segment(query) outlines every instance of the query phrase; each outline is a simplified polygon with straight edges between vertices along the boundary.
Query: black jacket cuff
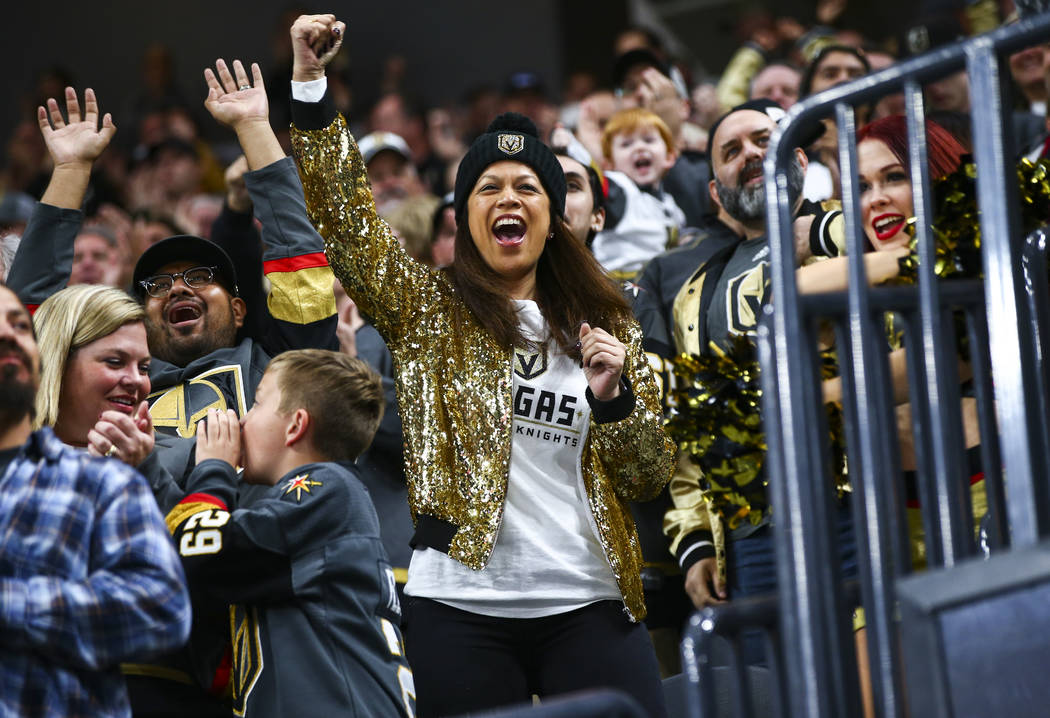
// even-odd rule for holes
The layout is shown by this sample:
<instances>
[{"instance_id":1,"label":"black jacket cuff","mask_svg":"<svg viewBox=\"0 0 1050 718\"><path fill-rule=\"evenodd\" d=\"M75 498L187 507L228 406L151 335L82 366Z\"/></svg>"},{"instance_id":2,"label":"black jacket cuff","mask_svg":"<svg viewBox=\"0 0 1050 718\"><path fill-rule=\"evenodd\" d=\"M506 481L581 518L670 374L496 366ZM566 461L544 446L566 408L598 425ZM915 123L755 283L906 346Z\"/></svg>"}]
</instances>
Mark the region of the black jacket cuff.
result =
<instances>
[{"instance_id":1,"label":"black jacket cuff","mask_svg":"<svg viewBox=\"0 0 1050 718\"><path fill-rule=\"evenodd\" d=\"M303 131L320 130L326 128L334 121L338 114L330 93L326 90L321 100L315 103L299 101L292 98L291 103L291 111L292 121L296 128Z\"/></svg>"},{"instance_id":2,"label":"black jacket cuff","mask_svg":"<svg viewBox=\"0 0 1050 718\"><path fill-rule=\"evenodd\" d=\"M597 399L588 385L585 395L596 423L601 424L622 421L630 415L634 408L636 399L630 383L626 376L621 376L620 381L621 394L613 399L606 401Z\"/></svg>"},{"instance_id":3,"label":"black jacket cuff","mask_svg":"<svg viewBox=\"0 0 1050 718\"><path fill-rule=\"evenodd\" d=\"M409 543L412 548L428 547L447 554L452 540L458 531L458 527L451 522L428 514L419 514L416 521L416 529Z\"/></svg>"},{"instance_id":4,"label":"black jacket cuff","mask_svg":"<svg viewBox=\"0 0 1050 718\"><path fill-rule=\"evenodd\" d=\"M713 541L713 535L708 531L701 530L691 533L680 542L676 555L682 574L685 575L692 566L702 560L716 556L716 551Z\"/></svg>"}]
</instances>

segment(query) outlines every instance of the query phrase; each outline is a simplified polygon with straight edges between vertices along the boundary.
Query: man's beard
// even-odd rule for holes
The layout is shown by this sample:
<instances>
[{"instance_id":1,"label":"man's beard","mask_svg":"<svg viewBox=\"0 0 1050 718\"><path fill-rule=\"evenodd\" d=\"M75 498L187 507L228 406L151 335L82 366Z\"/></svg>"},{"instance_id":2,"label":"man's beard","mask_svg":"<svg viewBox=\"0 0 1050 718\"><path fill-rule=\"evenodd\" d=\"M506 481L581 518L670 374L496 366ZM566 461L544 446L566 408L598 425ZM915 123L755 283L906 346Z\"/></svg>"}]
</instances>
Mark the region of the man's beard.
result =
<instances>
[{"instance_id":1,"label":"man's beard","mask_svg":"<svg viewBox=\"0 0 1050 718\"><path fill-rule=\"evenodd\" d=\"M26 379L19 378L20 366L8 364L0 365L0 431L5 431L19 423L27 416L35 416L35 399L36 389L32 376L32 362L19 345L10 341L0 340L0 352L7 354L16 354L23 362L30 378Z\"/></svg>"},{"instance_id":2,"label":"man's beard","mask_svg":"<svg viewBox=\"0 0 1050 718\"><path fill-rule=\"evenodd\" d=\"M218 349L233 346L236 341L237 328L232 321L219 321L214 329L209 322L209 318L205 314L202 320L205 324L202 329L194 334L182 335L167 323L158 326L147 318L146 324L148 345L151 356L179 367L184 367L193 361Z\"/></svg>"},{"instance_id":3,"label":"man's beard","mask_svg":"<svg viewBox=\"0 0 1050 718\"><path fill-rule=\"evenodd\" d=\"M737 186L731 187L723 184L716 178L716 190L722 207L733 219L745 223L752 223L765 220L766 200L766 190L764 181L750 186L744 185L741 179L755 169L761 169L762 161L757 159L746 164L739 173ZM804 186L805 174L797 155L788 167L787 178L789 202L793 209L801 194Z\"/></svg>"}]
</instances>

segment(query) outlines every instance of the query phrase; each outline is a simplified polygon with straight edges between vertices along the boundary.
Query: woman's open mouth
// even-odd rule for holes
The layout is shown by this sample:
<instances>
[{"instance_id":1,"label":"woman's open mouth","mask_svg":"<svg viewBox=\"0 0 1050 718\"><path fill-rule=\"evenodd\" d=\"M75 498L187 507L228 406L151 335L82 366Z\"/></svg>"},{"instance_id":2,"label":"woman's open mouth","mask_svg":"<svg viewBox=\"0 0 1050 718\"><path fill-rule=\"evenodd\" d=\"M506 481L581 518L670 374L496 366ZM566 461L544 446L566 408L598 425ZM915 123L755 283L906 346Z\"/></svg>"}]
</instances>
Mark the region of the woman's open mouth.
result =
<instances>
[{"instance_id":1,"label":"woman's open mouth","mask_svg":"<svg viewBox=\"0 0 1050 718\"><path fill-rule=\"evenodd\" d=\"M520 245L523 241L525 237L527 226L523 219L515 215L500 215L493 225L492 231L497 243L501 246L513 246Z\"/></svg>"},{"instance_id":2,"label":"woman's open mouth","mask_svg":"<svg viewBox=\"0 0 1050 718\"><path fill-rule=\"evenodd\" d=\"M877 238L882 242L894 236L904 226L905 218L901 214L884 214L877 217L872 220L872 226Z\"/></svg>"}]
</instances>

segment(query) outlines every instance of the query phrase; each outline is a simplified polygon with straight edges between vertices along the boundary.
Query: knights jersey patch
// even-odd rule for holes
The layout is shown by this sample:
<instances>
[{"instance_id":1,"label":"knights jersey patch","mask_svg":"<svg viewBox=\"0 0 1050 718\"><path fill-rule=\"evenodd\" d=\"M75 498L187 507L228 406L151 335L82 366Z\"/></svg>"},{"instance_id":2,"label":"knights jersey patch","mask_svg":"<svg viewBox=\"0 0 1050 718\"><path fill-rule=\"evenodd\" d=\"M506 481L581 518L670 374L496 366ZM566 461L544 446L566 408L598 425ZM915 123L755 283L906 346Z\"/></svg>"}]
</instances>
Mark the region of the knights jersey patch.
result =
<instances>
[{"instance_id":1,"label":"knights jersey patch","mask_svg":"<svg viewBox=\"0 0 1050 718\"><path fill-rule=\"evenodd\" d=\"M309 474L299 474L286 482L284 486L283 495L287 495L295 491L297 503L301 502L302 492L312 494L311 488L322 486L324 482L321 482L309 479Z\"/></svg>"}]
</instances>

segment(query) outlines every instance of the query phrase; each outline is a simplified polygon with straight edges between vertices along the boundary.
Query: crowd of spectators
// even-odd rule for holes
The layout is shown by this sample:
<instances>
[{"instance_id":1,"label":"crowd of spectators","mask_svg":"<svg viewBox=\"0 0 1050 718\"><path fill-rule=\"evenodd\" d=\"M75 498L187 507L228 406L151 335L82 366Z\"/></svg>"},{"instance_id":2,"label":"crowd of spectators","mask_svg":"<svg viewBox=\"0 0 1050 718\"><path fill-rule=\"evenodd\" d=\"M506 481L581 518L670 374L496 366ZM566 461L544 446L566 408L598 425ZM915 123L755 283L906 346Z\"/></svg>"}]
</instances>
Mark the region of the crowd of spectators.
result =
<instances>
[{"instance_id":1,"label":"crowd of spectators","mask_svg":"<svg viewBox=\"0 0 1050 718\"><path fill-rule=\"evenodd\" d=\"M36 316L41 370L26 358L26 374L43 377L36 411L0 407L0 437L15 425L47 432L35 440L40 456L63 455L62 443L139 469L177 540L204 546L190 509L223 527L235 500L240 443L230 438L258 392L325 356L297 355L264 374L268 362L283 351L316 347L362 358L380 375L363 378L373 399L366 440L346 457L323 450L308 455L316 463L357 458L357 472L376 508L386 584L373 587L396 622L413 551L403 452L405 443L395 388L397 365L371 317L360 312L323 259L331 240L322 227L309 227L301 183L294 171L290 122L309 100L310 83L297 83L292 107L286 103L292 68L218 64L205 72L207 89L187 94L174 81L172 50L154 45L143 58L143 87L131 97L96 97L56 68L38 77L31 108L7 141L0 183L0 278ZM608 55L612 87L583 72L567 77L562 98L553 97L535 74L522 71L453 103L423 108L404 90L404 66L392 58L380 97L368 108L354 106L346 73L333 64L326 75L325 99L346 116L357 142L377 213L410 259L450 275L464 231L456 179L494 116L507 112L528 116L565 173L565 230L587 247L633 307L645 333L643 346L661 389L668 387L675 352L704 353L706 332L681 316L707 309L678 294L700 288L712 257L731 264L738 250L764 243L763 145L783 112L806 97L1011 20L1010 13L989 0L979 0L954 13L915 18L892 38L876 38L840 23L846 2L820 1L815 19L758 15L739 25L741 44L721 72L706 77L670 54L659 34L639 25L622 29ZM677 638L688 611L726 599L723 545L753 535L719 529L699 506L711 497L681 498L700 485L679 468L668 494L631 504L640 547L648 626L663 675L678 673ZM799 242L832 256L844 250L836 202L841 196L836 128L829 118L799 150L791 192ZM1047 112L1050 46L1040 45L1012 54L1014 147L1036 159L1050 152ZM951 146L954 167L972 144L968 78L963 71L925 87L933 135ZM66 366L88 361L82 348L120 343L127 397L100 394L92 404ZM0 349L28 357L30 342L9 291L0 288ZM857 110L859 124L902 131L903 96L890 95ZM238 143L208 141L195 96L205 96L208 115L236 131ZM409 675L376 687L376 701L415 699ZM92 335L77 332L98 301L118 314ZM213 318L218 322L199 343L183 342L177 324ZM134 712L161 716L146 687L129 678ZM866 229L873 248L900 229L884 213ZM255 458L256 483L284 487L285 473ZM383 625L395 668L403 668L399 629ZM260 517L279 504L280 493L249 493ZM204 287L215 295L174 306L164 297ZM727 335L752 333L755 324L735 314L721 327ZM165 619L184 640L189 608L179 605ZM196 712L221 716L229 704L195 697ZM731 573L729 591L738 597L770 589L766 582L753 590ZM209 376L222 405L191 397ZM185 583L181 570L165 555L164 580ZM146 657L139 641L107 664ZM54 236L70 243L68 272L62 268ZM338 470L313 470L332 485L346 481ZM145 653L176 649L185 641L156 641ZM6 544L0 544L0 597L7 598L4 573ZM109 294L61 288L65 285L107 285ZM126 708L109 685L106 697L116 715ZM304 473L293 478L300 499L311 487ZM895 181L885 173L861 179L882 187ZM164 670L183 664L169 655L157 660ZM16 462L0 445L0 470ZM277 551L254 535L253 550ZM152 507L141 524L160 526ZM349 363L342 370L355 377L365 369ZM89 123L78 138L61 132ZM213 651L209 667L229 666ZM238 515L223 532L253 518ZM27 382L10 370L0 380ZM227 432L221 442L208 426Z\"/></svg>"},{"instance_id":2,"label":"crowd of spectators","mask_svg":"<svg viewBox=\"0 0 1050 718\"><path fill-rule=\"evenodd\" d=\"M708 180L695 157L706 153L707 131L721 112L749 98L770 98L786 109L800 98L837 83L991 27L988 2L975 3L965 14L916 19L905 33L896 28L888 37L867 37L859 29L836 26L845 3L824 2L809 26L791 17L753 16L739 26L742 43L720 74L702 73L668 55L659 34L640 26L623 30L608 54L613 85L603 89L594 74L572 73L560 102L533 72L519 72L471 92L461 101L424 108L405 90L405 64L392 57L380 96L371 107L352 106L346 72L333 72L333 95L361 141L381 214L392 224L412 256L430 262L433 215L440 199L451 190L457 162L491 117L504 110L519 111L535 120L545 138L556 125L573 130L599 169L615 169L602 150L601 131L615 111L635 106L651 110L665 123L674 140L677 161L663 184L684 213L686 227L698 227L712 211L705 193L694 191ZM183 232L207 238L224 202L237 209L247 206L236 144L206 140L198 103L174 78L172 48L154 44L143 57L142 85L132 96L100 98L121 127L118 138L97 161L85 207L87 221L78 243L76 275L116 285L124 284L136 256L157 239ZM54 68L40 75L22 103L25 114L5 144L0 205L1 267L46 183L50 160L36 128L35 107L48 97L61 97L72 76L68 69ZM1009 65L1017 86L1019 146L1035 151L1044 136L1046 48L1035 46L1015 55ZM966 134L965 114L969 111L965 76L961 74L929 86L929 107ZM810 171L806 197L818 201L836 195L834 162L825 161L834 149L828 136L809 152L821 165ZM273 117L286 151L288 110L281 97L275 95ZM868 120L903 110L900 95L885 99L872 108ZM287 81L287 66L264 68L273 82ZM831 44L840 50L821 54Z\"/></svg>"}]
</instances>

